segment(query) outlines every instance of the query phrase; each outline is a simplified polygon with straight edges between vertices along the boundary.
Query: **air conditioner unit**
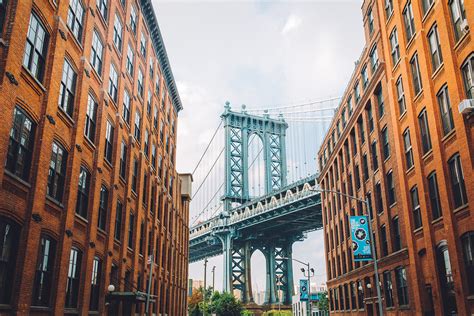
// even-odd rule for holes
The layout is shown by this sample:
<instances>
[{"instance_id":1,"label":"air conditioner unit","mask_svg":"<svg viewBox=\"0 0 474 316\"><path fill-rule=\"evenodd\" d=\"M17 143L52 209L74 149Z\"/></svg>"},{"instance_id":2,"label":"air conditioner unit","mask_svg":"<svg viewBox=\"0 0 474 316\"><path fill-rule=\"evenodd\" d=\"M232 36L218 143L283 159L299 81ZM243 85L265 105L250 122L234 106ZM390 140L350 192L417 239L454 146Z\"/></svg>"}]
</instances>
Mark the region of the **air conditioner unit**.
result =
<instances>
[{"instance_id":1,"label":"air conditioner unit","mask_svg":"<svg viewBox=\"0 0 474 316\"><path fill-rule=\"evenodd\" d=\"M462 32L468 32L469 30L469 24L468 24L466 19L464 19L460 24L460 28Z\"/></svg>"},{"instance_id":2,"label":"air conditioner unit","mask_svg":"<svg viewBox=\"0 0 474 316\"><path fill-rule=\"evenodd\" d=\"M464 99L466 100L462 100L459 105L459 112L462 114L467 114L474 111L474 99Z\"/></svg>"}]
</instances>

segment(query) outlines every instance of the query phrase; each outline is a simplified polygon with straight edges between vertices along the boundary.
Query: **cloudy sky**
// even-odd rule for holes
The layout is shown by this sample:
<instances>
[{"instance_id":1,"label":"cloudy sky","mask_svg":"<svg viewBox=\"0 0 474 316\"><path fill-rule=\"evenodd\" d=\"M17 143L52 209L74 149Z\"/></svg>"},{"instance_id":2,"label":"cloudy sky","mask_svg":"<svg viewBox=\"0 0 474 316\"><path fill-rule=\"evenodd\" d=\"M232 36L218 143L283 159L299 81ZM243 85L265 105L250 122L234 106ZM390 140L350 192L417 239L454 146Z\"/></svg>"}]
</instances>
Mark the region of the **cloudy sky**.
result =
<instances>
[{"instance_id":1,"label":"cloudy sky","mask_svg":"<svg viewBox=\"0 0 474 316\"><path fill-rule=\"evenodd\" d=\"M269 107L340 96L344 90L364 45L360 0L339 1L335 0L290 1L180 1L153 0L159 23L184 108L179 117L178 140L178 171L191 172L215 129L218 125L225 101L229 101L234 108L245 103L248 108ZM316 232L308 235L307 240L294 245L294 257L311 263L316 268L316 276L312 281L319 284L325 281L323 234ZM252 256L254 289L265 290L263 256L258 253ZM210 258L209 267L216 266L216 290L222 287L222 257ZM190 278L203 279L203 263L195 263L190 266ZM294 274L295 280L302 277L298 267L295 263Z\"/></svg>"}]
</instances>

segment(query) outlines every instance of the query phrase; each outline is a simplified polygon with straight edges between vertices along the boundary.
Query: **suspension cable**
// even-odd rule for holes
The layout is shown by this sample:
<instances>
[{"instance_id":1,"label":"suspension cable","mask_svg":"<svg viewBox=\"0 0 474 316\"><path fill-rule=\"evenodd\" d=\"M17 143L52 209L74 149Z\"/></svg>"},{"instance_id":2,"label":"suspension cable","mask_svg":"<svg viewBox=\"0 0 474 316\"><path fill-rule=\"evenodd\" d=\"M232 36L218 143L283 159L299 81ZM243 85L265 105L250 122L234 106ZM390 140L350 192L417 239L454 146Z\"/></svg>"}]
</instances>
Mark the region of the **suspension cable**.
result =
<instances>
[{"instance_id":1,"label":"suspension cable","mask_svg":"<svg viewBox=\"0 0 474 316\"><path fill-rule=\"evenodd\" d=\"M211 139L208 144L205 150L199 160L197 164L192 173L193 176L195 172L199 166L208 150L214 139L221 126L223 121L221 120Z\"/></svg>"},{"instance_id":2,"label":"suspension cable","mask_svg":"<svg viewBox=\"0 0 474 316\"><path fill-rule=\"evenodd\" d=\"M220 152L217 158L216 159L208 172L201 183L196 191L193 195L191 199L193 199L199 191L203 185L206 180L213 169L224 151L225 147L220 151Z\"/></svg>"}]
</instances>

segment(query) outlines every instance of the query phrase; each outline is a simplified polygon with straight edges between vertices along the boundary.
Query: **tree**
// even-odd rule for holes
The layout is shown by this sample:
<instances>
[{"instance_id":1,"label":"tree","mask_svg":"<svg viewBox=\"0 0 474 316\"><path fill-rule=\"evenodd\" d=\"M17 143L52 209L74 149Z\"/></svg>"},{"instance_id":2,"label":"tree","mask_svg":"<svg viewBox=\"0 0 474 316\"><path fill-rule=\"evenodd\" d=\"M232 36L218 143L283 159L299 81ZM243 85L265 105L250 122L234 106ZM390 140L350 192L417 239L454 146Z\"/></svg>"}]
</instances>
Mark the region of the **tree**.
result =
<instances>
[{"instance_id":1,"label":"tree","mask_svg":"<svg viewBox=\"0 0 474 316\"><path fill-rule=\"evenodd\" d=\"M203 301L203 292L202 288L201 288L196 291L193 291L192 295L188 299L188 311L190 316L200 316L203 314L202 313L199 307L199 303Z\"/></svg>"},{"instance_id":2,"label":"tree","mask_svg":"<svg viewBox=\"0 0 474 316\"><path fill-rule=\"evenodd\" d=\"M318 309L322 311L328 311L328 302L327 291L325 291L319 293L319 300L317 304Z\"/></svg>"},{"instance_id":3,"label":"tree","mask_svg":"<svg viewBox=\"0 0 474 316\"><path fill-rule=\"evenodd\" d=\"M225 292L224 293L214 292L211 298L209 305L209 311L218 315L219 316L240 316L243 310L243 307L241 302L237 300L233 294Z\"/></svg>"}]
</instances>

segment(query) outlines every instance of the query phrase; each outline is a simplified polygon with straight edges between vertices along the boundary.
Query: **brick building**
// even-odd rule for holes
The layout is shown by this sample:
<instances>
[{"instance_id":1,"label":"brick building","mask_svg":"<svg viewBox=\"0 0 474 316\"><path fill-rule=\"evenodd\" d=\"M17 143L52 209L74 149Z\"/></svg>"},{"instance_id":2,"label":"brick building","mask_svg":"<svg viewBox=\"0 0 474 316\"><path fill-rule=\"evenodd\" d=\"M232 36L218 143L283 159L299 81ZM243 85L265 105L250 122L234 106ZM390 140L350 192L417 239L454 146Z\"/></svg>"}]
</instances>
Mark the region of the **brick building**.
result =
<instances>
[{"instance_id":1,"label":"brick building","mask_svg":"<svg viewBox=\"0 0 474 316\"><path fill-rule=\"evenodd\" d=\"M159 315L185 315L188 266L188 221L190 176L177 174L175 164L177 116L182 107L153 8L150 0L2 0L0 4L0 128L0 314L37 315L127 313L144 313L143 295L137 292L146 292L151 272L151 292L154 297L149 309ZM151 254L153 259L151 269L147 261ZM111 283L115 289L108 293Z\"/></svg>"},{"instance_id":2,"label":"brick building","mask_svg":"<svg viewBox=\"0 0 474 316\"><path fill-rule=\"evenodd\" d=\"M382 288L383 308L387 315L471 315L474 311L474 217L473 213L474 179L474 111L460 113L459 104L474 107L474 42L471 38L474 24L474 2L459 0L421 0L417 1L365 0L362 6L366 44L318 155L321 173L319 180L322 189L339 191L362 199L369 198L372 210L372 229L378 257L380 283ZM373 264L353 262L348 216L366 214L365 206L361 203L332 193L322 193L328 287L331 313L339 315L347 313L375 315L377 306Z\"/></svg>"}]
</instances>

